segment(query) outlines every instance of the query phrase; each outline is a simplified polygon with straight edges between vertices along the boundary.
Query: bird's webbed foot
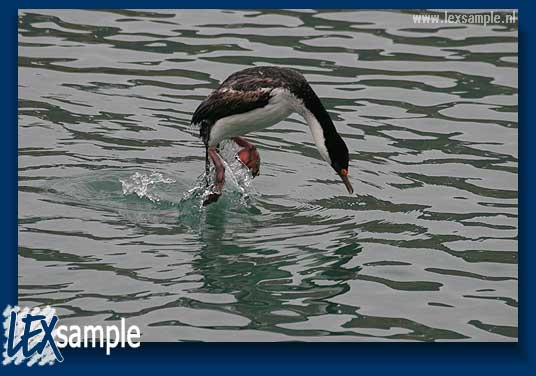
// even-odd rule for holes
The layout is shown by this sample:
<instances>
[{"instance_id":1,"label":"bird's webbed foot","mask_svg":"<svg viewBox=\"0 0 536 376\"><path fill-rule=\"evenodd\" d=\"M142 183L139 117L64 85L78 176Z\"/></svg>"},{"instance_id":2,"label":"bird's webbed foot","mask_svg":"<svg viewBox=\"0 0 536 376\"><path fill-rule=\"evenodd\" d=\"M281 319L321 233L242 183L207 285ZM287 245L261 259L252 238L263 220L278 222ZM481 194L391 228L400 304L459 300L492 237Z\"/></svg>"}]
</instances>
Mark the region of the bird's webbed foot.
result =
<instances>
[{"instance_id":1,"label":"bird's webbed foot","mask_svg":"<svg viewBox=\"0 0 536 376\"><path fill-rule=\"evenodd\" d=\"M260 156L255 146L246 140L240 137L236 137L232 139L235 143L243 148L238 152L236 156L245 166L249 168L254 178L259 175L260 167Z\"/></svg>"}]
</instances>

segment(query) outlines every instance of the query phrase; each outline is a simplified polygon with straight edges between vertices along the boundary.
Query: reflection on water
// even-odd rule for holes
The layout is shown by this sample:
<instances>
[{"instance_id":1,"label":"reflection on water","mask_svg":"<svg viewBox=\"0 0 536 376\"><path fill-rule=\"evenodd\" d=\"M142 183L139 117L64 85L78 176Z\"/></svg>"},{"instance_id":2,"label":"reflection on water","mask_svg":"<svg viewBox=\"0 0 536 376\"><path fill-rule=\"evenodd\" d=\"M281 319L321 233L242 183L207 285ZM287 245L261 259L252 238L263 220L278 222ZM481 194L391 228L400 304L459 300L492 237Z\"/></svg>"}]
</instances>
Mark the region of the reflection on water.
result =
<instances>
[{"instance_id":1,"label":"reflection on water","mask_svg":"<svg viewBox=\"0 0 536 376\"><path fill-rule=\"evenodd\" d=\"M19 22L19 302L24 305L49 304L56 306L64 323L88 324L126 317L129 323L141 326L144 341L297 340L475 340L506 341L517 340L517 25L414 25L410 12L368 11L39 11L20 11ZM259 148L263 162L260 176L253 181L228 151L230 177L220 202L202 209L204 149L189 121L198 103L230 73L254 65L284 65L301 71L315 87L348 145L351 153L350 177L357 194L350 196L330 168L321 160L303 121L296 116L251 137Z\"/></svg>"}]
</instances>

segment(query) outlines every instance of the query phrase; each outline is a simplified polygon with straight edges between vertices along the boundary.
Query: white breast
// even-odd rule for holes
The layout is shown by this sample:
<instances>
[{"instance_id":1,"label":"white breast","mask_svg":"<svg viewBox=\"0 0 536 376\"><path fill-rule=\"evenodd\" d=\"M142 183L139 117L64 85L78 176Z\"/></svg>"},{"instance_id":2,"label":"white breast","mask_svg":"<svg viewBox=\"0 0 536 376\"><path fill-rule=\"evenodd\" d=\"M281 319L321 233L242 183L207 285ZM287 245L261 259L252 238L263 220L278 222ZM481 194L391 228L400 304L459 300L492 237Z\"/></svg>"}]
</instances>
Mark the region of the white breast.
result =
<instances>
[{"instance_id":1,"label":"white breast","mask_svg":"<svg viewBox=\"0 0 536 376\"><path fill-rule=\"evenodd\" d=\"M286 89L276 88L271 91L271 97L268 104L262 108L258 108L248 112L229 116L218 120L213 126L210 133L209 146L211 147L215 146L224 140L267 128L285 119L293 112L297 112L302 113L303 103Z\"/></svg>"}]
</instances>

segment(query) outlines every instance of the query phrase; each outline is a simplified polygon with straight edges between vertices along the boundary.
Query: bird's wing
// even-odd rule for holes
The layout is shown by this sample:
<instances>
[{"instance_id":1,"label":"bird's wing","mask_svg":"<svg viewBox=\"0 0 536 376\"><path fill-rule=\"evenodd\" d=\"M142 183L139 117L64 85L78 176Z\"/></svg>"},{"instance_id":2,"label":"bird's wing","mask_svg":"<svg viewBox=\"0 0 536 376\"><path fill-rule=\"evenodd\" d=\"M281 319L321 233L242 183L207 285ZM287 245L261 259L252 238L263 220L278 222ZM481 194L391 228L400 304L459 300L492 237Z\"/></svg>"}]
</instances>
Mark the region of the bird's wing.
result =
<instances>
[{"instance_id":1,"label":"bird's wing","mask_svg":"<svg viewBox=\"0 0 536 376\"><path fill-rule=\"evenodd\" d=\"M194 113L192 119L192 124L200 124L207 123L211 125L221 118L250 111L254 109L266 106L270 99L271 93L271 89L261 89L245 91L229 89L221 89L212 92L199 106Z\"/></svg>"}]
</instances>

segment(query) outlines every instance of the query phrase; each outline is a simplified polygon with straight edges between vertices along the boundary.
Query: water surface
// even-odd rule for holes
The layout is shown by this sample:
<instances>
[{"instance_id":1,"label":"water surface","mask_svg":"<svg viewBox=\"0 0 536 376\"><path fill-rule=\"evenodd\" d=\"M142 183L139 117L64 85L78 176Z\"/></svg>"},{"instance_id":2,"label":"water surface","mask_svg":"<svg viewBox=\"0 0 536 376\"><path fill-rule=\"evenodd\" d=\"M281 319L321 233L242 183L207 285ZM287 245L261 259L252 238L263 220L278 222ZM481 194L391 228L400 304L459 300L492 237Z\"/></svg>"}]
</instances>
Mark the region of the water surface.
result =
<instances>
[{"instance_id":1,"label":"water surface","mask_svg":"<svg viewBox=\"0 0 536 376\"><path fill-rule=\"evenodd\" d=\"M372 11L165 11L24 11L19 12L19 265L19 304L55 306L63 324L110 324L122 317L141 327L144 341L400 341L517 341L518 156L517 137L518 70L516 25L414 25L410 12ZM282 65L302 71L320 96L351 152L350 178L356 192L351 197L328 165L321 160L304 121L295 114L275 127L252 135L262 157L261 175L253 180L232 159L233 150L227 150L232 173L221 201L202 210L196 188L204 169L204 149L189 121L199 102L232 72L255 65Z\"/></svg>"}]
</instances>

